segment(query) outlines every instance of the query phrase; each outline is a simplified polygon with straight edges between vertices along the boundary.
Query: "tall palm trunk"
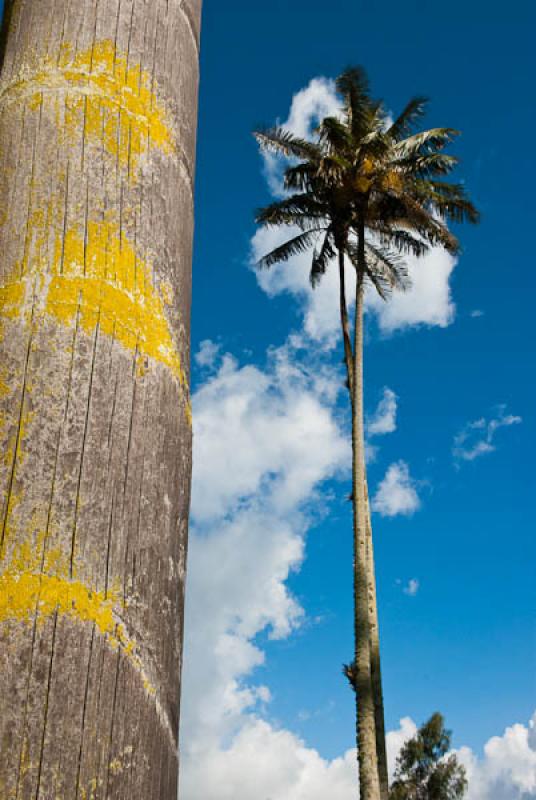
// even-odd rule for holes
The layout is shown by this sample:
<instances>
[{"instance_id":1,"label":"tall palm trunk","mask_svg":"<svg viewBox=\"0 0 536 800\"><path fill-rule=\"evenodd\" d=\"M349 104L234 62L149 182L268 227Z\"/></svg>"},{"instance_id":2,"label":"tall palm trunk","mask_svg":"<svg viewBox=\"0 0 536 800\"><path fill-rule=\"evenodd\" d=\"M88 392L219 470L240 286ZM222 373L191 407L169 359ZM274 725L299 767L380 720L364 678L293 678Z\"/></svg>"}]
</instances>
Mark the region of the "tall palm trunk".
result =
<instances>
[{"instance_id":1,"label":"tall palm trunk","mask_svg":"<svg viewBox=\"0 0 536 800\"><path fill-rule=\"evenodd\" d=\"M352 422L353 482L354 559L355 651L354 671L357 711L357 739L361 800L380 800L376 740L375 712L371 678L367 553L367 511L365 493L365 457L364 434L363 383L363 272L359 271L357 278L354 341ZM364 248L364 238L361 236L360 248Z\"/></svg>"},{"instance_id":2,"label":"tall palm trunk","mask_svg":"<svg viewBox=\"0 0 536 800\"><path fill-rule=\"evenodd\" d=\"M388 781L383 702L380 661L378 615L377 611L376 590L371 523L366 476L366 469L364 465L364 502L366 509L366 552L368 623L371 688L374 706L376 749L381 800L388 800ZM344 264L344 244L341 240L338 247L339 262L340 312L349 394L351 403L353 426L355 422L354 407L355 402L354 391L354 355L351 343L346 298ZM355 665L349 676L355 689L356 670ZM361 398L363 395L363 372L361 366ZM358 361L362 362L362 329L359 338L361 342L361 356ZM355 515L356 495L352 494ZM361 428L364 441L363 421ZM363 420L363 410L361 406L361 419ZM363 445L363 464L364 462L364 443Z\"/></svg>"},{"instance_id":3,"label":"tall palm trunk","mask_svg":"<svg viewBox=\"0 0 536 800\"><path fill-rule=\"evenodd\" d=\"M177 788L179 696L184 580L191 457L191 433L188 391L190 277L200 0L35 0L7 2L0 99L0 381L0 796L12 798L134 798L175 800Z\"/></svg>"},{"instance_id":4,"label":"tall palm trunk","mask_svg":"<svg viewBox=\"0 0 536 800\"><path fill-rule=\"evenodd\" d=\"M383 697L381 670L379 631L374 558L372 531L367 483L365 481L365 495L367 510L367 551L368 591L370 651L371 677L375 715L376 743L381 800L388 800L388 767L386 749Z\"/></svg>"}]
</instances>

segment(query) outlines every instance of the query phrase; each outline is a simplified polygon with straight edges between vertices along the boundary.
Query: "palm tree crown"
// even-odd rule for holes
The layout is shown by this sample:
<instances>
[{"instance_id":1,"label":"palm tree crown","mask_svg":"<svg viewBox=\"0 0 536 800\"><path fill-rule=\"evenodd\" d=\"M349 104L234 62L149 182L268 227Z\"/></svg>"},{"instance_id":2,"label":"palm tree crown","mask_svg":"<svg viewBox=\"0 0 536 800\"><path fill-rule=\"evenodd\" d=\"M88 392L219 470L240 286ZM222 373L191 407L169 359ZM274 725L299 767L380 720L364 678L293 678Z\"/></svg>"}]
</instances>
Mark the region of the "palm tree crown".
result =
<instances>
[{"instance_id":1,"label":"palm tree crown","mask_svg":"<svg viewBox=\"0 0 536 800\"><path fill-rule=\"evenodd\" d=\"M432 245L443 245L451 254L459 251L459 241L448 229L447 222L478 221L478 212L466 196L463 186L440 180L456 166L457 159L442 150L459 132L450 128L435 128L419 132L413 132L426 107L426 98L418 97L411 100L394 122L390 122L382 104L371 98L365 73L361 68L352 68L341 74L336 83L342 102L341 116L324 118L316 130L315 141L302 140L281 127L254 132L260 146L296 160L285 170L284 183L288 196L263 208L257 215L257 222L264 226L288 225L298 228L300 232L259 260L259 267L268 267L314 246L310 276L315 287L338 249L355 265L360 281L370 280L384 300L391 289L405 289L408 285L408 276L402 255L410 253L421 257ZM365 232L364 258L359 258L359 241L362 228Z\"/></svg>"}]
</instances>

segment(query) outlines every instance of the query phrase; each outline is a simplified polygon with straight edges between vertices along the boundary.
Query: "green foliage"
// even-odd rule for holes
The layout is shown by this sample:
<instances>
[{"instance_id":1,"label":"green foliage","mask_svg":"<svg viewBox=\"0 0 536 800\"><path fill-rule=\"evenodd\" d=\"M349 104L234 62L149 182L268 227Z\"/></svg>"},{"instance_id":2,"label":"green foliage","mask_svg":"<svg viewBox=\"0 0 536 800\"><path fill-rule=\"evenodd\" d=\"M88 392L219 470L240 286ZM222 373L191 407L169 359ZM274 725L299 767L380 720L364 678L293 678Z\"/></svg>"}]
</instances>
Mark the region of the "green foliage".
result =
<instances>
[{"instance_id":1,"label":"green foliage","mask_svg":"<svg viewBox=\"0 0 536 800\"><path fill-rule=\"evenodd\" d=\"M442 715L436 712L423 724L414 737L405 743L398 757L394 779L389 795L389 800L462 800L467 786L464 767L458 763L455 754L446 756L450 746L451 732L445 729Z\"/></svg>"},{"instance_id":2,"label":"green foliage","mask_svg":"<svg viewBox=\"0 0 536 800\"><path fill-rule=\"evenodd\" d=\"M257 212L257 222L264 227L290 226L302 231L260 259L259 266L265 268L310 249L313 253L310 278L313 288L317 285L337 251L354 265L359 283L369 281L385 300L393 288L403 290L409 286L407 270L401 256L405 254L422 255L432 246L441 245L453 254L459 251L459 242L446 226L450 222L478 222L478 213L466 195L463 185L443 182L441 177L450 174L458 160L442 151L459 133L452 128L435 128L418 132L415 128L425 112L427 100L421 97L413 98L391 125L382 103L371 98L367 75L361 67L347 69L337 80L336 84L341 100L341 116L323 118L316 130L313 141L302 139L281 127L254 132L261 148L286 156L291 160L285 171L284 182L289 195ZM366 245L360 249L359 242L364 230Z\"/></svg>"}]
</instances>

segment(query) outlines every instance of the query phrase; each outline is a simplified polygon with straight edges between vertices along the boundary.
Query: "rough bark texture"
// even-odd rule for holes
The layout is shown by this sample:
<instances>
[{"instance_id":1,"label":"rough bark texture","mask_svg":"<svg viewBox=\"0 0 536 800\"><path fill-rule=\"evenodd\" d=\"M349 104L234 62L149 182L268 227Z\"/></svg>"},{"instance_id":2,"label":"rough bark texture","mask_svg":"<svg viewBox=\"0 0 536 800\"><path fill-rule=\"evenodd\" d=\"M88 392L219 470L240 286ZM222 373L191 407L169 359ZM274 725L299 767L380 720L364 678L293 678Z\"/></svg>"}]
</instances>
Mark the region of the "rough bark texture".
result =
<instances>
[{"instance_id":1,"label":"rough bark texture","mask_svg":"<svg viewBox=\"0 0 536 800\"><path fill-rule=\"evenodd\" d=\"M184 581L191 460L191 433L188 387L193 175L197 96L200 0L17 0L7 4L7 25L0 88L0 670L0 799L70 800L106 798L175 799L177 790L179 697Z\"/></svg>"},{"instance_id":2,"label":"rough bark texture","mask_svg":"<svg viewBox=\"0 0 536 800\"><path fill-rule=\"evenodd\" d=\"M381 672L380 645L376 587L374 556L371 519L367 485L365 482L365 495L367 511L367 561L370 651L371 677L375 717L376 743L380 789L380 800L388 800L388 769L385 734L383 694Z\"/></svg>"},{"instance_id":3,"label":"rough bark texture","mask_svg":"<svg viewBox=\"0 0 536 800\"><path fill-rule=\"evenodd\" d=\"M380 800L376 738L375 712L371 678L371 653L369 627L369 610L367 554L367 513L365 489L364 415L363 408L363 280L358 277L355 315L352 426L354 540L355 664L355 685L357 709L357 741L361 800Z\"/></svg>"}]
</instances>

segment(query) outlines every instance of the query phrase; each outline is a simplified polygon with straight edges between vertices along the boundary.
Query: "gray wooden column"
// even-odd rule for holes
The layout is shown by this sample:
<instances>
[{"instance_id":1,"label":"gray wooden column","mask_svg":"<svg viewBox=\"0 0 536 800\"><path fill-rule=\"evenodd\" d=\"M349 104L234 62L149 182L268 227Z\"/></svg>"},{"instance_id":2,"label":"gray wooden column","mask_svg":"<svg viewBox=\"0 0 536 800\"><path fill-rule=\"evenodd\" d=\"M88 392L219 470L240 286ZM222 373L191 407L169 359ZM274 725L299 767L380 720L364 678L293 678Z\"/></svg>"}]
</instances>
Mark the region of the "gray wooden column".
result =
<instances>
[{"instance_id":1,"label":"gray wooden column","mask_svg":"<svg viewBox=\"0 0 536 800\"><path fill-rule=\"evenodd\" d=\"M0 799L93 800L104 798L175 800L177 790L179 701L185 564L191 464L191 423L188 382L194 163L197 102L200 0L17 0L7 3L3 61L0 88Z\"/></svg>"}]
</instances>

